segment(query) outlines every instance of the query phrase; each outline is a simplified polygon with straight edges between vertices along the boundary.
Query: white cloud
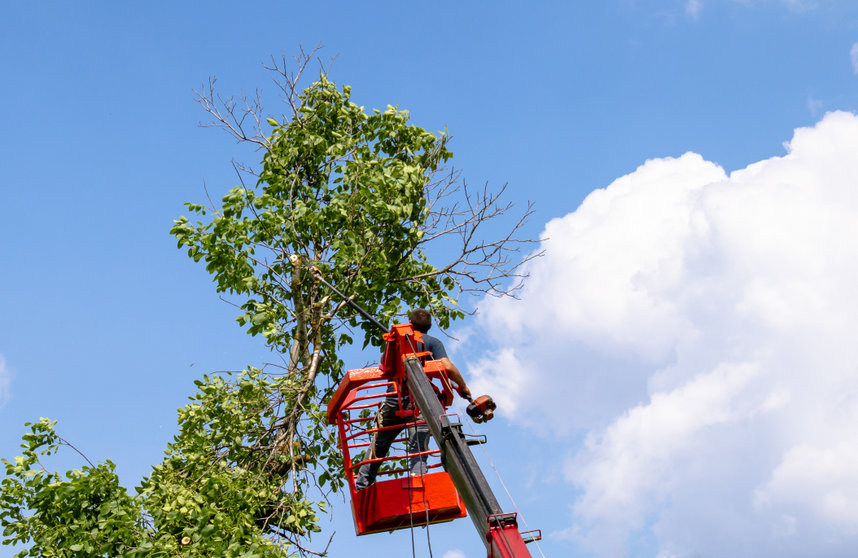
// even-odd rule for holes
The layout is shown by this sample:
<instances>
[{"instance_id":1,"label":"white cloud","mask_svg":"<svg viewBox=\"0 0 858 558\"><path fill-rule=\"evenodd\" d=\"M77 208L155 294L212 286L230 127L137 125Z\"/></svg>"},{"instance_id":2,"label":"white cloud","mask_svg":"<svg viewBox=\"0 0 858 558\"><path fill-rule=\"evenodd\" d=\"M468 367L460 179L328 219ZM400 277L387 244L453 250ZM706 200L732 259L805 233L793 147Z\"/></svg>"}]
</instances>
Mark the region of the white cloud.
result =
<instances>
[{"instance_id":1,"label":"white cloud","mask_svg":"<svg viewBox=\"0 0 858 558\"><path fill-rule=\"evenodd\" d=\"M814 97L813 93L809 93L806 102L808 110L813 117L817 117L819 115L825 104L826 103L822 100Z\"/></svg>"},{"instance_id":2,"label":"white cloud","mask_svg":"<svg viewBox=\"0 0 858 558\"><path fill-rule=\"evenodd\" d=\"M858 524L858 476L855 471L858 458L858 436L854 435L830 447L797 446L789 450L771 476L768 482L754 493L754 503L757 508L784 507L796 508L834 527L841 527L852 532Z\"/></svg>"},{"instance_id":3,"label":"white cloud","mask_svg":"<svg viewBox=\"0 0 858 558\"><path fill-rule=\"evenodd\" d=\"M818 7L817 1L813 0L781 0L786 7L792 11L799 12L803 12L812 10Z\"/></svg>"},{"instance_id":4,"label":"white cloud","mask_svg":"<svg viewBox=\"0 0 858 558\"><path fill-rule=\"evenodd\" d=\"M465 556L463 552L459 550L452 550L445 553L442 558L465 558Z\"/></svg>"},{"instance_id":5,"label":"white cloud","mask_svg":"<svg viewBox=\"0 0 858 558\"><path fill-rule=\"evenodd\" d=\"M790 11L799 13L806 12L816 9L818 6L817 0L780 0L780 3ZM753 6L767 3L767 0L733 0L734 3L741 4L747 6Z\"/></svg>"},{"instance_id":6,"label":"white cloud","mask_svg":"<svg viewBox=\"0 0 858 558\"><path fill-rule=\"evenodd\" d=\"M686 14L695 20L699 18L699 15L703 7L703 3L702 0L687 0L685 7Z\"/></svg>"},{"instance_id":7,"label":"white cloud","mask_svg":"<svg viewBox=\"0 0 858 558\"><path fill-rule=\"evenodd\" d=\"M858 42L852 44L850 51L850 58L854 74L858 74Z\"/></svg>"},{"instance_id":8,"label":"white cloud","mask_svg":"<svg viewBox=\"0 0 858 558\"><path fill-rule=\"evenodd\" d=\"M11 373L6 366L5 359L1 353L0 355L0 407L4 406L11 394Z\"/></svg>"},{"instance_id":9,"label":"white cloud","mask_svg":"<svg viewBox=\"0 0 858 558\"><path fill-rule=\"evenodd\" d=\"M796 130L785 156L764 160L730 174L696 154L648 161L632 173L591 194L575 212L545 225L547 255L530 264L531 278L519 301L487 300L481 308L480 327L498 350L471 366L473 391L493 393L505 415L555 435L585 433L586 444L571 451L565 469L568 481L579 490L567 536L607 555L622 552L622 543L640 530L655 538L662 556L721 555L756 556L856 555L858 544L858 346L854 339L858 307L858 116L838 111L827 115L815 127Z\"/></svg>"}]
</instances>

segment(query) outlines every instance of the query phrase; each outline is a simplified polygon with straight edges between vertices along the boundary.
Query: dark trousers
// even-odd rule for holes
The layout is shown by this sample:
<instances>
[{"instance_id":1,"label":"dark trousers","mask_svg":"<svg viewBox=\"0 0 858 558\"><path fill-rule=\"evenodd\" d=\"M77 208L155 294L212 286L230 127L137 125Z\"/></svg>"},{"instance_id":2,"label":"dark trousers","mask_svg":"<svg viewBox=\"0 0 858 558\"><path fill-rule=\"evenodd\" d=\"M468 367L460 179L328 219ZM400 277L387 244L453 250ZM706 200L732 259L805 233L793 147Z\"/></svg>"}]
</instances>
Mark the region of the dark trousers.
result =
<instances>
[{"instance_id":1,"label":"dark trousers","mask_svg":"<svg viewBox=\"0 0 858 558\"><path fill-rule=\"evenodd\" d=\"M398 408L397 403L384 400L376 416L376 428L383 428L393 426L400 427L375 432L367 459L374 459L386 456L392 443L405 427L406 423L413 421L413 417L405 418L395 415ZM409 444L408 453L412 454L427 451L429 431L426 424L419 425L408 427ZM355 483L359 491L375 482L382 461L362 465L358 473ZM411 475L419 475L427 472L427 456L411 456L410 461Z\"/></svg>"}]
</instances>

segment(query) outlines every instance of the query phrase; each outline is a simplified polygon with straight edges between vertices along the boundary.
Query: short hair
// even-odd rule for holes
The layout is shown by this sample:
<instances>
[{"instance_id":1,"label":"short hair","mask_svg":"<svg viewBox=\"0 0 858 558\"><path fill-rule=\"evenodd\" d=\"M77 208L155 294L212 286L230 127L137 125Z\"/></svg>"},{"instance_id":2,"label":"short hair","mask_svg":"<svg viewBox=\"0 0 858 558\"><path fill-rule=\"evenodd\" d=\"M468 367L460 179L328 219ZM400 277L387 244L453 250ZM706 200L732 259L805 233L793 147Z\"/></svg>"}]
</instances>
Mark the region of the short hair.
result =
<instances>
[{"instance_id":1,"label":"short hair","mask_svg":"<svg viewBox=\"0 0 858 558\"><path fill-rule=\"evenodd\" d=\"M425 309L418 308L411 311L409 315L410 322L415 330L425 333L431 328L432 321L431 320L431 314Z\"/></svg>"}]
</instances>

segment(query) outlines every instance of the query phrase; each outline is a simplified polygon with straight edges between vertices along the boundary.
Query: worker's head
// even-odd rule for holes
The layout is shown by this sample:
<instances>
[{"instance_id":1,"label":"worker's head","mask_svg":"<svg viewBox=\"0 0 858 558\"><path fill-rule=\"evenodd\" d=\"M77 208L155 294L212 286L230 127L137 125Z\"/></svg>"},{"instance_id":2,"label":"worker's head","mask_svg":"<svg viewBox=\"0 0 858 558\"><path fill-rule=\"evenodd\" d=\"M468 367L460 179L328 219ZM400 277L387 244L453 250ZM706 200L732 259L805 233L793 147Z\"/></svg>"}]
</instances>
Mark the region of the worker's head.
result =
<instances>
[{"instance_id":1,"label":"worker's head","mask_svg":"<svg viewBox=\"0 0 858 558\"><path fill-rule=\"evenodd\" d=\"M422 333L428 332L431 327L431 315L427 310L418 308L411 311L409 318L413 328Z\"/></svg>"}]
</instances>

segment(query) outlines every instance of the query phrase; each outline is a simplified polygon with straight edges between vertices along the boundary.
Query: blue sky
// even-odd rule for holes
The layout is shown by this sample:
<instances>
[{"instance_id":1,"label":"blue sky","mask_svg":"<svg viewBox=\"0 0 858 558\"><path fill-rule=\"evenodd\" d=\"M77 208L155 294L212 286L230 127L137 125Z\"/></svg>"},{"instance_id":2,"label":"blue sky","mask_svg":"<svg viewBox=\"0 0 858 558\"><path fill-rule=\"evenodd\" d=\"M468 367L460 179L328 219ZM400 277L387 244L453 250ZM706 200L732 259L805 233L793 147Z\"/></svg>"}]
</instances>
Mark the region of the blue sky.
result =
<instances>
[{"instance_id":1,"label":"blue sky","mask_svg":"<svg viewBox=\"0 0 858 558\"><path fill-rule=\"evenodd\" d=\"M276 91L262 62L322 42L324 57L336 56L331 77L353 87L353 100L369 108L398 104L427 130L450 130L455 163L471 183L509 184L509 199L537 204L528 234L550 236L549 255L532 268L533 284L519 305L491 301L453 332L464 341L449 348L467 375L505 403L508 412L486 426L490 455L530 526L543 529L545 556L758 556L826 547L827 555L854 555L858 547L855 508L825 504L853 496L857 479L835 466L851 460L847 431L858 399L848 390L853 355L837 335L852 316L851 221L858 207L850 193L854 114L858 109L858 6L854 2L785 0L612 0L601 2L478 3L304 2L117 3L7 2L0 8L0 67L3 116L0 138L0 456L14 456L24 423L44 415L59 421L58 430L95 460L114 459L124 484L132 487L158 458L175 429L175 414L202 373L265 362L263 343L242 333L203 269L177 249L167 230L189 203L234 186L231 159L254 163L259 155L198 123L206 118L192 92L212 75L226 95L260 88L268 111L280 113ZM408 533L354 538L346 505L339 506L329 531L337 530L331 553L409 552ZM430 529L435 557L480 556L482 546L468 521ZM707 447L749 457L752 466L703 467ZM842 394L841 413L811 428L827 393ZM818 397L804 397L810 370L835 369ZM687 429L653 428L664 415L682 417ZM689 409L712 409L709 420L684 420ZM818 503L795 486L809 486L831 498ZM719 482L737 488L717 494L702 489ZM628 460L636 473L601 465ZM792 355L788 361L748 356L764 353ZM559 400L545 390L556 384L570 398ZM719 344L739 330L745 344ZM800 472L828 462L810 481ZM812 207L816 227L800 227ZM627 499L608 497L620 486Z\"/></svg>"}]
</instances>

